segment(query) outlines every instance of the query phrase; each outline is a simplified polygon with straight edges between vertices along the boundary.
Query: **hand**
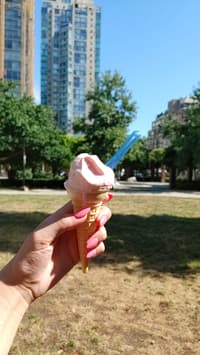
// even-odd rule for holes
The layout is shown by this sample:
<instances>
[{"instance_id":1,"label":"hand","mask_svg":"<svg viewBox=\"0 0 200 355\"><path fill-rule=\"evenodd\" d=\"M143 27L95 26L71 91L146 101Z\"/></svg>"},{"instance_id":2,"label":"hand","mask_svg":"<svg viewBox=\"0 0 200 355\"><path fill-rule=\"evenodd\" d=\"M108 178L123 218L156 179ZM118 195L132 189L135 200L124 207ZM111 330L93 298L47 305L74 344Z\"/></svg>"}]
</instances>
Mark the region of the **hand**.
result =
<instances>
[{"instance_id":1,"label":"hand","mask_svg":"<svg viewBox=\"0 0 200 355\"><path fill-rule=\"evenodd\" d=\"M6 284L17 287L20 292L28 303L41 296L56 284L79 260L79 256L76 235L76 227L86 220L88 210L83 211L83 213L76 216L73 214L73 210L71 202L69 202L46 219L29 235L16 255L6 267L1 271L1 278ZM103 252L105 248L103 242L106 238L106 232L104 225L111 215L109 208L103 206L98 219L97 230L93 236L91 236L87 243L88 251L87 258L93 257Z\"/></svg>"}]
</instances>

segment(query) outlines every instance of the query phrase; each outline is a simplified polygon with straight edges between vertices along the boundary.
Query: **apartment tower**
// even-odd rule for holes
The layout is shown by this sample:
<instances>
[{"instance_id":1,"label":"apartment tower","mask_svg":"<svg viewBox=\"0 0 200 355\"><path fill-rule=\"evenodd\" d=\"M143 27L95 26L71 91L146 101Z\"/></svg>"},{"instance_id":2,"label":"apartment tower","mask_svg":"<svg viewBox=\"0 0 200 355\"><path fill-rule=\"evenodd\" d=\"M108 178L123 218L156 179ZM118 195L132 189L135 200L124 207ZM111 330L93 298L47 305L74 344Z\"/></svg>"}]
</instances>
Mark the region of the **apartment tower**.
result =
<instances>
[{"instance_id":1,"label":"apartment tower","mask_svg":"<svg viewBox=\"0 0 200 355\"><path fill-rule=\"evenodd\" d=\"M93 87L95 82L98 78L100 69L100 31L101 13L100 8L96 6L92 0L43 0L42 6L41 47L41 103L45 105L51 106L56 115L58 126L64 131L69 134L73 134L73 122L75 118L83 118L87 117L89 106L85 101L86 93Z\"/></svg>"},{"instance_id":2,"label":"apartment tower","mask_svg":"<svg viewBox=\"0 0 200 355\"><path fill-rule=\"evenodd\" d=\"M10 80L18 84L15 91L18 98L24 94L33 96L33 67L34 59L33 55L34 45L34 0L0 0L0 79Z\"/></svg>"}]
</instances>

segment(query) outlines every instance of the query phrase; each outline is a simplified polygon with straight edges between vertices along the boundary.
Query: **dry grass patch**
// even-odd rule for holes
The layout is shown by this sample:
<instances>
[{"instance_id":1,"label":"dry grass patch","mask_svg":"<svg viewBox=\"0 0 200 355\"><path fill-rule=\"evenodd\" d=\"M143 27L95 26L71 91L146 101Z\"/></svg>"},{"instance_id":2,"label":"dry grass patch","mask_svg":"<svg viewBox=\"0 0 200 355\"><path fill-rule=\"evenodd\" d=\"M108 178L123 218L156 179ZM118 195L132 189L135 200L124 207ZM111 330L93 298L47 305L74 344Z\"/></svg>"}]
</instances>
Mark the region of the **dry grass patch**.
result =
<instances>
[{"instance_id":1,"label":"dry grass patch","mask_svg":"<svg viewBox=\"0 0 200 355\"><path fill-rule=\"evenodd\" d=\"M107 253L91 262L88 275L83 275L79 266L75 267L59 284L45 296L35 302L30 308L22 322L10 354L45 354L98 355L102 354L149 355L186 355L199 354L200 344L200 283L199 278L200 256L200 200L159 197L131 196L116 196L110 205L114 215L108 225ZM3 265L17 249L27 233L47 214L65 202L65 197L38 196L12 197L0 196L1 213L0 218L0 264Z\"/></svg>"}]
</instances>

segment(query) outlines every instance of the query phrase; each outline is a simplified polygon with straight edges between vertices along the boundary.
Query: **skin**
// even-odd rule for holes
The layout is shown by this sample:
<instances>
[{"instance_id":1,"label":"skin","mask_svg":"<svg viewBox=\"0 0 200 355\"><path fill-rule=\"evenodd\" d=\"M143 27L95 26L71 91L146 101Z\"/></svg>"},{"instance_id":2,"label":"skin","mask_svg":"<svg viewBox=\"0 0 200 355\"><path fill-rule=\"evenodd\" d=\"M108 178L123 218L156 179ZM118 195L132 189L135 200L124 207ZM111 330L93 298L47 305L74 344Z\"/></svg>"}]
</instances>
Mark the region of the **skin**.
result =
<instances>
[{"instance_id":1,"label":"skin","mask_svg":"<svg viewBox=\"0 0 200 355\"><path fill-rule=\"evenodd\" d=\"M74 216L71 201L44 220L26 239L16 255L4 268L0 273L0 355L7 354L9 350L18 327L24 314L32 302L43 295L57 283L72 267L78 263L79 259L78 249L76 237L76 227L85 221L87 217L88 209L81 211ZM96 232L89 238L87 245L87 258L95 257L100 254L105 250L104 243L103 243L107 236L104 225L111 216L109 208L103 206L96 222L97 226Z\"/></svg>"}]
</instances>

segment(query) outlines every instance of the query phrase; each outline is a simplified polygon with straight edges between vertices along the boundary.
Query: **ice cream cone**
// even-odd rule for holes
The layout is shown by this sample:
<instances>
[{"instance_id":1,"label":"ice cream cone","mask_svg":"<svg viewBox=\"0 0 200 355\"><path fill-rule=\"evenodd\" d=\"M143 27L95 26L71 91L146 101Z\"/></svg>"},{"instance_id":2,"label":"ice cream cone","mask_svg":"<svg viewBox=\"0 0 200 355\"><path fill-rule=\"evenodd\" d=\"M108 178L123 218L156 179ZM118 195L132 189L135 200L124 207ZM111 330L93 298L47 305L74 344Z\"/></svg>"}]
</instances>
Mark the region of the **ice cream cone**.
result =
<instances>
[{"instance_id":1,"label":"ice cream cone","mask_svg":"<svg viewBox=\"0 0 200 355\"><path fill-rule=\"evenodd\" d=\"M76 229L80 260L82 266L82 270L85 274L88 270L88 260L86 256L87 252L86 244L88 239L96 230L97 226L95 222L97 218L100 211L101 206L103 203L104 199L106 199L108 191L107 189L101 189L97 193L87 194L83 194L78 192L74 192L67 191L72 201L74 212L77 212L84 208L89 207L91 208L89 214L88 212L87 220Z\"/></svg>"},{"instance_id":2,"label":"ice cream cone","mask_svg":"<svg viewBox=\"0 0 200 355\"><path fill-rule=\"evenodd\" d=\"M94 234L97 228L96 220L104 200L108 200L108 192L114 185L114 172L109 167L102 163L96 155L90 155L86 153L82 153L76 157L71 163L68 178L65 182L64 185L73 204L74 211L75 213L85 208L90 207L90 212L87 217L87 220L77 228L77 234L80 259L83 272L88 272L87 248L86 245L89 237Z\"/></svg>"}]
</instances>

